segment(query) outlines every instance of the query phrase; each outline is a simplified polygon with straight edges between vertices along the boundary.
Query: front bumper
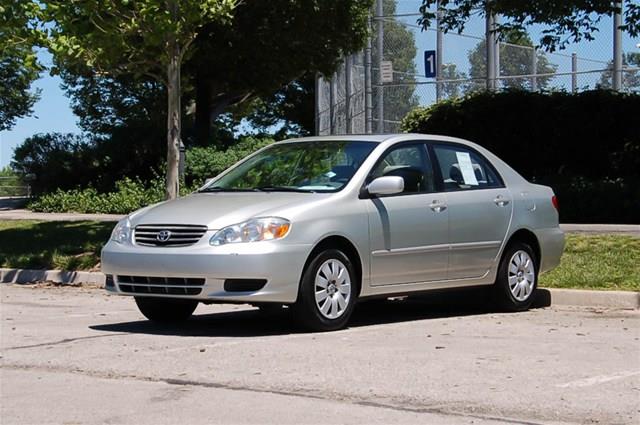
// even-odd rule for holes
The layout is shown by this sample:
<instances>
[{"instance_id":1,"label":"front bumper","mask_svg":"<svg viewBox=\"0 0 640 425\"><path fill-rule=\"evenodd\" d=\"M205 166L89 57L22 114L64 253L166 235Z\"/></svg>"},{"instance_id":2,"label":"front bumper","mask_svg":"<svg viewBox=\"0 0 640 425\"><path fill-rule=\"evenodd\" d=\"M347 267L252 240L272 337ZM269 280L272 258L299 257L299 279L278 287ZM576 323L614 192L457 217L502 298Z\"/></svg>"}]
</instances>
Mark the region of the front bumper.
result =
<instances>
[{"instance_id":1,"label":"front bumper","mask_svg":"<svg viewBox=\"0 0 640 425\"><path fill-rule=\"evenodd\" d=\"M198 244L186 247L146 247L109 241L102 250L101 265L103 272L114 277L114 285L106 289L110 292L125 295L139 295L129 292L124 292L120 286L118 276L137 276L167 278L201 278L205 280L202 291L195 295L143 294L147 296L196 299L201 300L256 303L261 302L294 303L297 298L299 283L305 262L312 248L312 245L287 244L282 241L270 241L210 246L207 238ZM223 283L228 279L266 279L266 284L260 290L249 292L226 292Z\"/></svg>"}]
</instances>

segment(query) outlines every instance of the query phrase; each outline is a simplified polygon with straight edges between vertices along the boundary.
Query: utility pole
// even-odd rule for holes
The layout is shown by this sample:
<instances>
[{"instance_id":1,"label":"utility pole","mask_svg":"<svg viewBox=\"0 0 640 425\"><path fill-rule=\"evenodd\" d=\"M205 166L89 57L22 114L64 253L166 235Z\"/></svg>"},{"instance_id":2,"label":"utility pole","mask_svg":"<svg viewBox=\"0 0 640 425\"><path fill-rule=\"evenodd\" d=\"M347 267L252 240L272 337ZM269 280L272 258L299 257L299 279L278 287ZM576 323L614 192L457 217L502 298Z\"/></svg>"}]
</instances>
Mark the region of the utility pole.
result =
<instances>
[{"instance_id":1,"label":"utility pole","mask_svg":"<svg viewBox=\"0 0 640 425\"><path fill-rule=\"evenodd\" d=\"M336 110L337 94L337 81L336 83L337 76L337 72L332 75L330 82L330 97L329 101L330 105L330 135L334 135L336 132L336 122L337 114Z\"/></svg>"},{"instance_id":2,"label":"utility pole","mask_svg":"<svg viewBox=\"0 0 640 425\"><path fill-rule=\"evenodd\" d=\"M494 90L496 87L496 36L494 31L495 27L495 15L490 9L486 9L486 28L485 32L486 48L486 86L487 90Z\"/></svg>"},{"instance_id":3,"label":"utility pole","mask_svg":"<svg viewBox=\"0 0 640 425\"><path fill-rule=\"evenodd\" d=\"M623 6L621 1L616 1L615 6L619 9L614 13L613 22L613 29L614 33L613 40L613 90L618 91L622 91L622 69L623 65L622 50L622 31L620 27L622 24L622 8Z\"/></svg>"},{"instance_id":4,"label":"utility pole","mask_svg":"<svg viewBox=\"0 0 640 425\"><path fill-rule=\"evenodd\" d=\"M440 101L442 97L442 83L439 81L442 79L442 75L443 41L443 34L441 26L442 16L442 12L440 7L440 3L438 0L436 3L437 11L436 30L437 28L436 37L436 101Z\"/></svg>"},{"instance_id":5,"label":"utility pole","mask_svg":"<svg viewBox=\"0 0 640 425\"><path fill-rule=\"evenodd\" d=\"M322 81L319 73L316 73L315 78L315 88L314 92L315 98L315 103L314 107L315 111L315 135L318 136L320 135L320 111L321 113L320 106L320 97L322 86Z\"/></svg>"},{"instance_id":6,"label":"utility pole","mask_svg":"<svg viewBox=\"0 0 640 425\"><path fill-rule=\"evenodd\" d=\"M538 87L537 82L537 51L535 47L532 47L532 70L531 87L532 91L537 91Z\"/></svg>"},{"instance_id":7,"label":"utility pole","mask_svg":"<svg viewBox=\"0 0 640 425\"><path fill-rule=\"evenodd\" d=\"M346 128L345 134L353 134L352 117L351 109L352 87L352 57L353 56L349 55L345 57L344 65L345 67L345 106Z\"/></svg>"},{"instance_id":8,"label":"utility pole","mask_svg":"<svg viewBox=\"0 0 640 425\"><path fill-rule=\"evenodd\" d=\"M365 82L365 134L372 134L372 61L372 40L370 34L367 38L367 43L365 49L365 76L364 74ZM368 17L368 31L371 35L371 16Z\"/></svg>"},{"instance_id":9,"label":"utility pole","mask_svg":"<svg viewBox=\"0 0 640 425\"><path fill-rule=\"evenodd\" d=\"M578 89L577 85L577 81L578 61L577 55L574 51L571 56L571 89L572 93L577 93Z\"/></svg>"},{"instance_id":10,"label":"utility pole","mask_svg":"<svg viewBox=\"0 0 640 425\"><path fill-rule=\"evenodd\" d=\"M384 60L384 27L383 0L376 0L377 37L378 75L377 100L377 118L378 122L377 129L378 134L384 134L384 88L382 78L382 63Z\"/></svg>"}]
</instances>

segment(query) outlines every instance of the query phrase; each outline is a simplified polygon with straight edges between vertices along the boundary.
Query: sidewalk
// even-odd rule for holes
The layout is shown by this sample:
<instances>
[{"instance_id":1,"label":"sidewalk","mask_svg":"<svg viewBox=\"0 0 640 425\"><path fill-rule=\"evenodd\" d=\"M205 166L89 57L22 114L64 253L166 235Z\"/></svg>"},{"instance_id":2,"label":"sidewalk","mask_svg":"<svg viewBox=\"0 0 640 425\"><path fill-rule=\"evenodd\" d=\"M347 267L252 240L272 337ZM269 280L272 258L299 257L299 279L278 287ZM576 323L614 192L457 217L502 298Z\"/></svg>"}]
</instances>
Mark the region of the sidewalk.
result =
<instances>
[{"instance_id":1,"label":"sidewalk","mask_svg":"<svg viewBox=\"0 0 640 425\"><path fill-rule=\"evenodd\" d=\"M52 221L117 221L125 215L105 214L91 214L69 213L38 213L23 209L12 209L10 210L0 210L0 221L5 220L29 220Z\"/></svg>"},{"instance_id":2,"label":"sidewalk","mask_svg":"<svg viewBox=\"0 0 640 425\"><path fill-rule=\"evenodd\" d=\"M116 221L125 216L114 214L90 214L68 213L37 213L24 209L10 209L6 210L0 209L0 220L30 220L53 221L83 221L87 220L96 221ZM605 234L611 234L630 235L640 237L640 225L597 224L561 224L560 226L566 233Z\"/></svg>"}]
</instances>

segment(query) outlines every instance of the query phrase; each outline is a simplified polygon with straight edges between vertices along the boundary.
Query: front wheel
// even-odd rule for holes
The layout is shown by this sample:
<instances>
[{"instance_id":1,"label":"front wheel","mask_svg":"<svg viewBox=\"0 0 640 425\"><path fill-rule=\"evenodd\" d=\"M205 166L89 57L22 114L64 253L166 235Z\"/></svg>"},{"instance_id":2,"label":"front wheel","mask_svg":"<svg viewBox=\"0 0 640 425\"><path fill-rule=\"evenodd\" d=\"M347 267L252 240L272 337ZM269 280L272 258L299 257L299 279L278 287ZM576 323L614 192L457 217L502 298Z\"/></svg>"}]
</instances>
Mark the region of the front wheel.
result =
<instances>
[{"instance_id":1,"label":"front wheel","mask_svg":"<svg viewBox=\"0 0 640 425\"><path fill-rule=\"evenodd\" d=\"M187 320L195 310L198 304L197 301L181 299L173 299L150 297L135 297L135 301L141 313L148 319L155 322L166 323L177 323Z\"/></svg>"},{"instance_id":2,"label":"front wheel","mask_svg":"<svg viewBox=\"0 0 640 425\"><path fill-rule=\"evenodd\" d=\"M536 256L529 245L521 242L517 242L508 246L503 255L498 271L498 275L494 287L494 291L499 307L508 311L522 311L527 309L531 306L537 286L538 274L539 267Z\"/></svg>"},{"instance_id":3,"label":"front wheel","mask_svg":"<svg viewBox=\"0 0 640 425\"><path fill-rule=\"evenodd\" d=\"M349 259L342 251L335 249L328 249L318 254L311 262L304 272L301 284L298 300L292 308L294 316L303 327L315 331L329 331L343 328L347 323L353 310L357 296L359 287L353 265Z\"/></svg>"}]
</instances>

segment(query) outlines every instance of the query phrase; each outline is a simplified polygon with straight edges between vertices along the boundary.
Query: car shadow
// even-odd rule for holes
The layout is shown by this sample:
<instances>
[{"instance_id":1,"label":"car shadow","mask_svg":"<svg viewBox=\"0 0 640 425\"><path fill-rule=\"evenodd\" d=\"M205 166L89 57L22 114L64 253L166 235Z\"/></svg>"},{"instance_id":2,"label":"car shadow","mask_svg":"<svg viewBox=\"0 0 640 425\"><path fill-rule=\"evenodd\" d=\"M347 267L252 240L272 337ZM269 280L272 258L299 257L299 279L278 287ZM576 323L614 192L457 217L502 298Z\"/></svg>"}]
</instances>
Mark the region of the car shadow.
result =
<instances>
[{"instance_id":1,"label":"car shadow","mask_svg":"<svg viewBox=\"0 0 640 425\"><path fill-rule=\"evenodd\" d=\"M173 325L159 324L147 320L143 320L90 326L93 330L118 333L204 337L255 337L307 333L295 325L287 309L277 312L263 312L257 309L236 311L227 311L219 313L193 315L187 322ZM497 312L484 290L470 290L439 292L400 298L370 300L359 303L353 313L347 329L413 321L476 315L492 314ZM546 307L550 305L550 293L543 289L538 289L532 308Z\"/></svg>"}]
</instances>

